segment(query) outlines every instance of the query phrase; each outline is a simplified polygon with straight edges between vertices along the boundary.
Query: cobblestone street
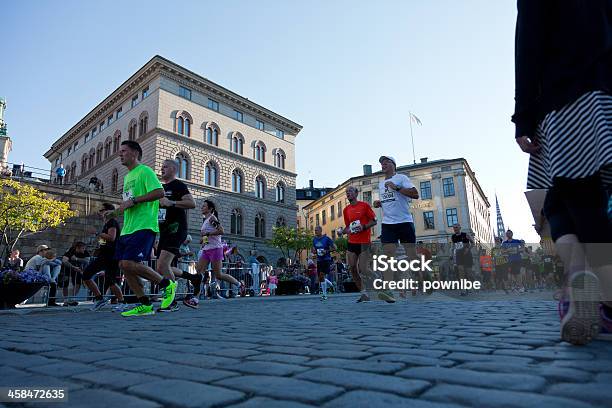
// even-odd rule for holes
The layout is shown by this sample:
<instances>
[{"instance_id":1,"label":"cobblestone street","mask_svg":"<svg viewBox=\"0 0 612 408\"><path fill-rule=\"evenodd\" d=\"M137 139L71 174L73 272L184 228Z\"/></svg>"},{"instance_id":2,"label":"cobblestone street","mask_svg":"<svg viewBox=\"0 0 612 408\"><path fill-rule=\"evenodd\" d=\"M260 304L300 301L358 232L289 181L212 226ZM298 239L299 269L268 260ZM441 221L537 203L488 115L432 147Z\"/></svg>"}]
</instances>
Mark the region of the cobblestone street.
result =
<instances>
[{"instance_id":1,"label":"cobblestone street","mask_svg":"<svg viewBox=\"0 0 612 408\"><path fill-rule=\"evenodd\" d=\"M612 353L609 342L597 341L585 347L572 347L559 341L556 302L541 300L465 301L419 297L395 304L376 302L355 304L356 295L339 295L324 303L315 297L240 299L202 302L199 311L182 307L178 312L139 318L124 319L109 310L95 313L84 308L0 313L2 328L0 339L0 386L64 387L69 390L67 404L30 403L26 406L115 407L195 407L221 406L244 407L294 407L313 406L336 407L408 406L412 407L487 406L520 407L611 407Z\"/></svg>"}]
</instances>

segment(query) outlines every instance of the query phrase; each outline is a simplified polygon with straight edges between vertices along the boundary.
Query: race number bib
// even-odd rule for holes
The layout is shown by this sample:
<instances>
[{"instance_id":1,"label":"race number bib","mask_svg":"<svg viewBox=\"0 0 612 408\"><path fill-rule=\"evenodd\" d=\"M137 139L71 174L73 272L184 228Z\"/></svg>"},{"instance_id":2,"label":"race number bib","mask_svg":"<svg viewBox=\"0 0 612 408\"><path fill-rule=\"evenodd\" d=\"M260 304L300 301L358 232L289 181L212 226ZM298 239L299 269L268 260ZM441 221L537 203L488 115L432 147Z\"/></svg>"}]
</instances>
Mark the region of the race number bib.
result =
<instances>
[{"instance_id":1,"label":"race number bib","mask_svg":"<svg viewBox=\"0 0 612 408\"><path fill-rule=\"evenodd\" d=\"M462 250L464 246L463 242L458 242L456 243L455 244L455 249L458 250Z\"/></svg>"},{"instance_id":2,"label":"race number bib","mask_svg":"<svg viewBox=\"0 0 612 408\"><path fill-rule=\"evenodd\" d=\"M164 208L160 208L158 214L158 222L160 223L165 222L166 218L166 211L168 211Z\"/></svg>"},{"instance_id":3,"label":"race number bib","mask_svg":"<svg viewBox=\"0 0 612 408\"><path fill-rule=\"evenodd\" d=\"M321 248L318 248L317 251L317 255L320 256L324 256L325 254L325 249Z\"/></svg>"},{"instance_id":4,"label":"race number bib","mask_svg":"<svg viewBox=\"0 0 612 408\"><path fill-rule=\"evenodd\" d=\"M351 233L358 233L357 228L361 226L361 224L359 220L357 220L350 223L349 228Z\"/></svg>"},{"instance_id":5,"label":"race number bib","mask_svg":"<svg viewBox=\"0 0 612 408\"><path fill-rule=\"evenodd\" d=\"M124 191L122 196L123 200L124 201L128 201L132 199L133 197L133 195L131 191Z\"/></svg>"}]
</instances>

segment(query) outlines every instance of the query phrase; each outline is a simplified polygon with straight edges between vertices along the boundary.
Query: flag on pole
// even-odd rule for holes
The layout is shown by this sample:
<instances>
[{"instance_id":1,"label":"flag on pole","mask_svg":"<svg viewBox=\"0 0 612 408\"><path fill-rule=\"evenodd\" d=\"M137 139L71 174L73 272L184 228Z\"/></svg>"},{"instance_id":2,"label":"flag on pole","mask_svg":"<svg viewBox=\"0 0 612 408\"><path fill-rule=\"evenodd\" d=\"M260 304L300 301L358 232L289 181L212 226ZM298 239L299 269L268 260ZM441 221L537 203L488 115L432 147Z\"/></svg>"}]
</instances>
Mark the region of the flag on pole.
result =
<instances>
[{"instance_id":1,"label":"flag on pole","mask_svg":"<svg viewBox=\"0 0 612 408\"><path fill-rule=\"evenodd\" d=\"M409 112L410 119L412 123L415 123L419 125L422 125L422 123L418 117L411 112Z\"/></svg>"}]
</instances>

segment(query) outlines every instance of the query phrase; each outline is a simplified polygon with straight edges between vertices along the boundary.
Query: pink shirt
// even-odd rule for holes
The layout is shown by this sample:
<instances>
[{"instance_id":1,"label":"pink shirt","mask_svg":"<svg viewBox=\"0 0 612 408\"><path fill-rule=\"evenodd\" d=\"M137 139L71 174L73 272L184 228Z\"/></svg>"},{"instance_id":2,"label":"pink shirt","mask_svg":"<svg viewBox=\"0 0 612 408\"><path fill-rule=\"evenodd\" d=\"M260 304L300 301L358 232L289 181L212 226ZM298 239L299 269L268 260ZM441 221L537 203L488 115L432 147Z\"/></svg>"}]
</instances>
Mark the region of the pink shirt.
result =
<instances>
[{"instance_id":1,"label":"pink shirt","mask_svg":"<svg viewBox=\"0 0 612 408\"><path fill-rule=\"evenodd\" d=\"M270 284L278 284L278 277L276 276L269 276L268 279Z\"/></svg>"},{"instance_id":2,"label":"pink shirt","mask_svg":"<svg viewBox=\"0 0 612 408\"><path fill-rule=\"evenodd\" d=\"M223 247L222 239L222 235L212 235L208 237L208 242L204 245L203 249L206 250L214 249ZM210 223L214 221L218 222L214 215L211 215L205 219L202 225L201 229L201 233L203 234L215 232L218 230Z\"/></svg>"}]
</instances>

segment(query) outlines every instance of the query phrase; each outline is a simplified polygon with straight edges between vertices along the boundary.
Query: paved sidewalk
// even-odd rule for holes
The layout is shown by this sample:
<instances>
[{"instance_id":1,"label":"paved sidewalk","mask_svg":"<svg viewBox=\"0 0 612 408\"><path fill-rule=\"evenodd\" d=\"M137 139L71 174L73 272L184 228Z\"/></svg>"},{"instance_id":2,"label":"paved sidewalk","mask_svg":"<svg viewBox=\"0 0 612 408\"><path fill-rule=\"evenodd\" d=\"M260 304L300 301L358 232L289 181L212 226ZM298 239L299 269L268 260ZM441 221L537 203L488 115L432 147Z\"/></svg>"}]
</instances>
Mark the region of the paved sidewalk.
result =
<instances>
[{"instance_id":1,"label":"paved sidewalk","mask_svg":"<svg viewBox=\"0 0 612 408\"><path fill-rule=\"evenodd\" d=\"M444 407L455 406L494 407L612 407L612 343L599 341L580 349L559 342L556 302L542 300L458 301L420 297L392 305L379 302L355 304L356 296L332 296L326 303L313 296L272 299L238 299L223 301L202 301L199 311L182 307L179 312L127 319L109 311L95 313L82 309L57 308L43 313L32 312L0 313L0 386L67 387L69 402L58 404L31 403L23 406L88 407L296 407L313 406L336 407Z\"/></svg>"}]
</instances>

